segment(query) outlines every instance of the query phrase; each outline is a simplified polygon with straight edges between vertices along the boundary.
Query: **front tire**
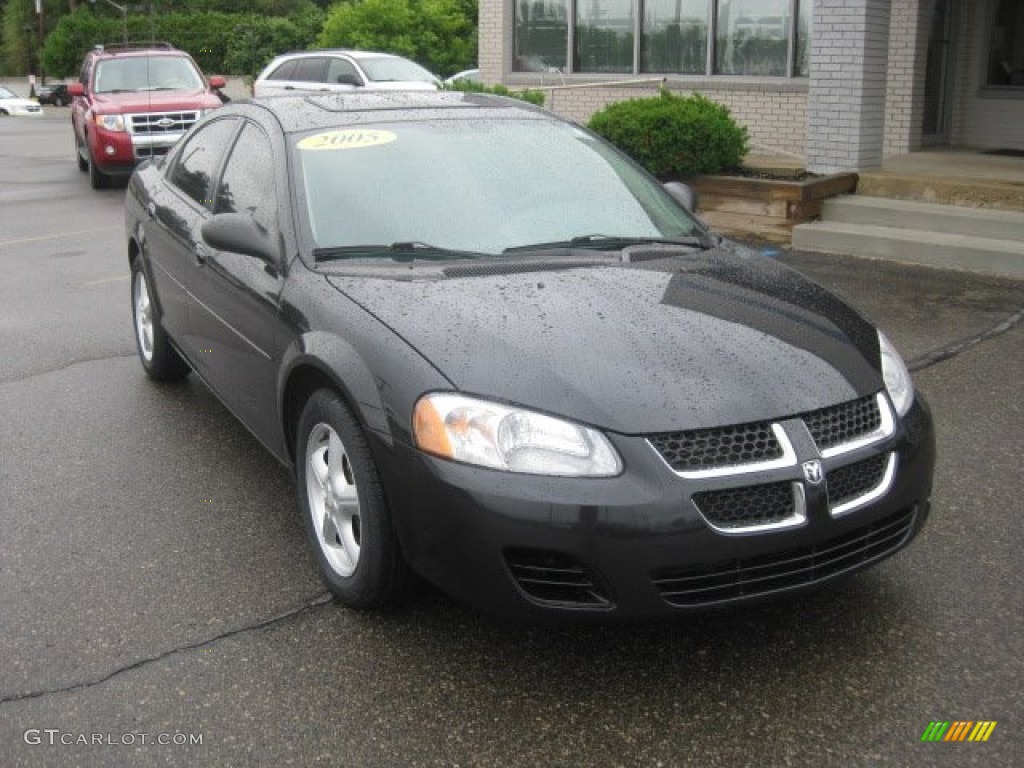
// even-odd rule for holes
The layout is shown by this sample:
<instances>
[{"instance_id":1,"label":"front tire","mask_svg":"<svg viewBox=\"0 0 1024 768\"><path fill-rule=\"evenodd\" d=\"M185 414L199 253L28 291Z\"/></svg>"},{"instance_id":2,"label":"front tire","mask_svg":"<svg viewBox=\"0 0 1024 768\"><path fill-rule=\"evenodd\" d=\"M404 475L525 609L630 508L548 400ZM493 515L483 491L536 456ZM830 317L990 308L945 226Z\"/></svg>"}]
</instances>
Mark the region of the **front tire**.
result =
<instances>
[{"instance_id":1,"label":"front tire","mask_svg":"<svg viewBox=\"0 0 1024 768\"><path fill-rule=\"evenodd\" d=\"M410 574L401 554L380 480L364 434L354 415L335 392L322 388L312 395L303 409L297 433L296 468L299 503L310 543L324 579L331 592L348 606L362 609L381 608L399 601L408 591Z\"/></svg>"},{"instance_id":2,"label":"front tire","mask_svg":"<svg viewBox=\"0 0 1024 768\"><path fill-rule=\"evenodd\" d=\"M106 188L109 183L109 177L101 171L99 169L91 153L91 151L87 150L88 160L88 169L90 185L92 189L97 190Z\"/></svg>"},{"instance_id":3,"label":"front tire","mask_svg":"<svg viewBox=\"0 0 1024 768\"><path fill-rule=\"evenodd\" d=\"M132 305L136 344L140 360L147 375L152 379L160 381L170 381L179 380L188 375L190 369L171 344L160 322L156 308L153 304L147 278L141 266L139 257L132 261Z\"/></svg>"}]
</instances>

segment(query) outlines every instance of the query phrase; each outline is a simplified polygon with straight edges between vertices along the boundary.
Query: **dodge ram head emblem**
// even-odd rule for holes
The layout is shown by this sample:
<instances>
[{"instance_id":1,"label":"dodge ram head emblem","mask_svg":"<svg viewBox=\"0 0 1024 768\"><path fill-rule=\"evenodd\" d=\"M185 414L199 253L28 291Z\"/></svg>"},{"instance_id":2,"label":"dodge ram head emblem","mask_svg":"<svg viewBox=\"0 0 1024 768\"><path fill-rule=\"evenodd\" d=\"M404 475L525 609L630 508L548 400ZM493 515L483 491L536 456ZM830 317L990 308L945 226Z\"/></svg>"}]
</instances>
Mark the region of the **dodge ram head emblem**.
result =
<instances>
[{"instance_id":1,"label":"dodge ram head emblem","mask_svg":"<svg viewBox=\"0 0 1024 768\"><path fill-rule=\"evenodd\" d=\"M804 476L807 482L812 485L817 485L821 483L824 475L821 461L816 459L811 461L803 462L802 467Z\"/></svg>"}]
</instances>

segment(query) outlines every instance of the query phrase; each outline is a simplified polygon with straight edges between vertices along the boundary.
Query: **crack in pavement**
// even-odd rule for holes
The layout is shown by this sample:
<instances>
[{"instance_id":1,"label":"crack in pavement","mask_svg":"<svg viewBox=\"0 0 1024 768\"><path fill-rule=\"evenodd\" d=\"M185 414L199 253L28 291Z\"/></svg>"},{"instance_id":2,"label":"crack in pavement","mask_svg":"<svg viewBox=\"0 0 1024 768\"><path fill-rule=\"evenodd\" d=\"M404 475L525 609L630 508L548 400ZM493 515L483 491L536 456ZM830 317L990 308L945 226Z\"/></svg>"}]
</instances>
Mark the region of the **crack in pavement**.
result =
<instances>
[{"instance_id":1,"label":"crack in pavement","mask_svg":"<svg viewBox=\"0 0 1024 768\"><path fill-rule=\"evenodd\" d=\"M180 653L198 649L225 639L264 629L332 602L334 597L327 591L307 600L301 605L269 618L235 628L202 640L188 643L114 669L101 677L53 688L19 693L0 695L0 705L35 699L57 694L76 692L97 686L123 674L149 665Z\"/></svg>"},{"instance_id":2,"label":"crack in pavement","mask_svg":"<svg viewBox=\"0 0 1024 768\"><path fill-rule=\"evenodd\" d=\"M1021 307L1007 318L986 330L933 351L918 356L907 363L908 369L913 372L923 370L943 361L956 357L979 343L990 340L1006 333L1019 324L1024 318L1024 307Z\"/></svg>"},{"instance_id":3,"label":"crack in pavement","mask_svg":"<svg viewBox=\"0 0 1024 768\"><path fill-rule=\"evenodd\" d=\"M123 359L136 357L137 352L128 352L126 353L109 355L91 358L82 358L73 360L69 362L39 371L21 375L0 378L0 385L12 384L27 381L34 378L65 370L78 365L88 363Z\"/></svg>"}]
</instances>

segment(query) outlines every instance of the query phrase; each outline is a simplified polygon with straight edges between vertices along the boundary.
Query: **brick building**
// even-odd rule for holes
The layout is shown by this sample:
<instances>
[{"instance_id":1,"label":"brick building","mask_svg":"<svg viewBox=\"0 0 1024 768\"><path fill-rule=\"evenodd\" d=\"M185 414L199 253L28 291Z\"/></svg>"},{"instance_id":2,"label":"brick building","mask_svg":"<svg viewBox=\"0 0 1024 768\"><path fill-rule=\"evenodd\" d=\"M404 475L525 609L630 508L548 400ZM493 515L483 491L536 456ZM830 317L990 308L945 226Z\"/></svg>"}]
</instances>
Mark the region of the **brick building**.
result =
<instances>
[{"instance_id":1,"label":"brick building","mask_svg":"<svg viewBox=\"0 0 1024 768\"><path fill-rule=\"evenodd\" d=\"M755 150L789 153L804 158L809 169L821 172L864 169L880 165L883 154L903 154L938 145L1024 150L1024 0L600 0L479 0L480 62L484 82L548 89L548 107L581 122L609 101L651 94L663 82L674 92L698 91L730 107L735 117L748 127Z\"/></svg>"}]
</instances>

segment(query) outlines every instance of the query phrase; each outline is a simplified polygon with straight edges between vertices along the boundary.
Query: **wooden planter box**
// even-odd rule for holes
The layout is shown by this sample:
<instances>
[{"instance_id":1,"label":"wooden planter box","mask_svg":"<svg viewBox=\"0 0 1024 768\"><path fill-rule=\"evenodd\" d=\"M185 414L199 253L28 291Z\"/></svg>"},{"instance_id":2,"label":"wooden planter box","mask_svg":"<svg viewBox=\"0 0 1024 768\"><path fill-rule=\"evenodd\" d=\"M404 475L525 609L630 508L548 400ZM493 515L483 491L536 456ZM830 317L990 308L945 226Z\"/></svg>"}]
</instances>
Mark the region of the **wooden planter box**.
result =
<instances>
[{"instance_id":1,"label":"wooden planter box","mask_svg":"<svg viewBox=\"0 0 1024 768\"><path fill-rule=\"evenodd\" d=\"M793 226L820 217L824 200L835 195L855 192L859 176L854 173L844 173L797 180L750 178L739 176L710 175L698 177L690 183L699 195L698 215L714 229L726 234L789 243Z\"/></svg>"}]
</instances>

